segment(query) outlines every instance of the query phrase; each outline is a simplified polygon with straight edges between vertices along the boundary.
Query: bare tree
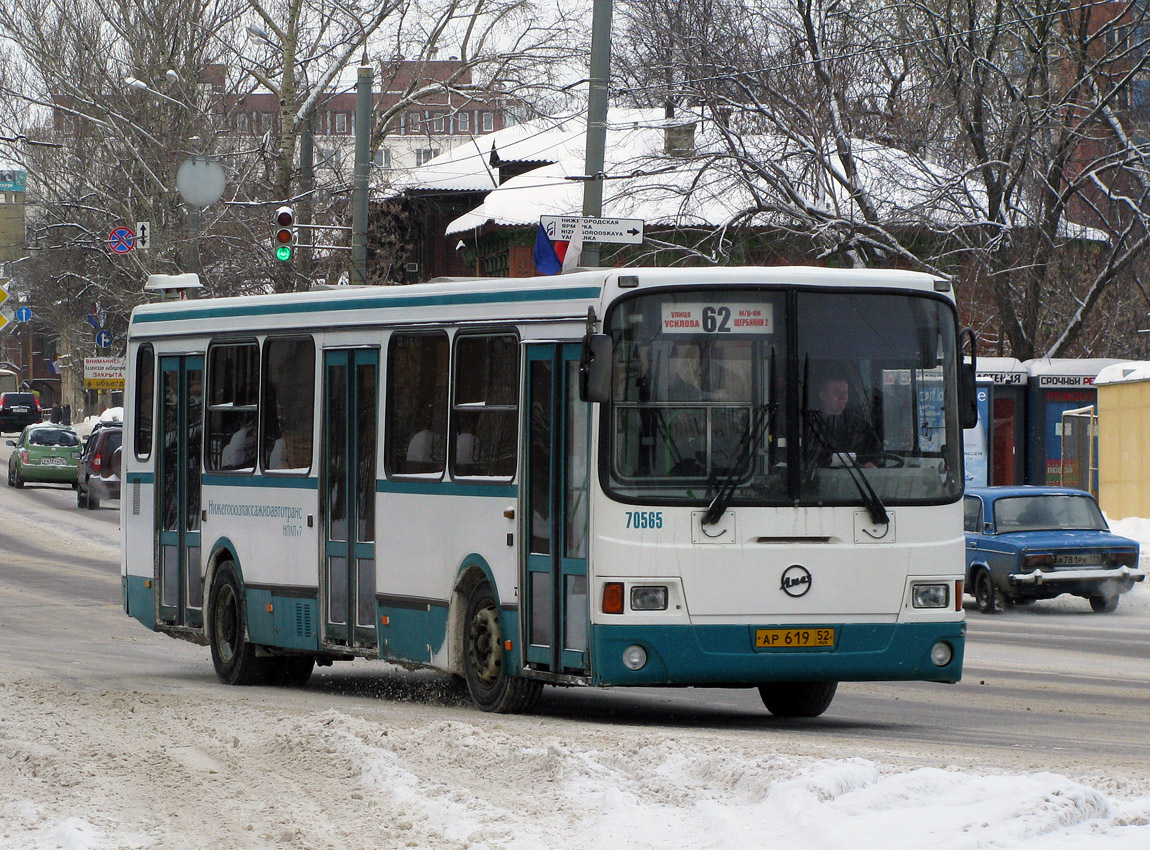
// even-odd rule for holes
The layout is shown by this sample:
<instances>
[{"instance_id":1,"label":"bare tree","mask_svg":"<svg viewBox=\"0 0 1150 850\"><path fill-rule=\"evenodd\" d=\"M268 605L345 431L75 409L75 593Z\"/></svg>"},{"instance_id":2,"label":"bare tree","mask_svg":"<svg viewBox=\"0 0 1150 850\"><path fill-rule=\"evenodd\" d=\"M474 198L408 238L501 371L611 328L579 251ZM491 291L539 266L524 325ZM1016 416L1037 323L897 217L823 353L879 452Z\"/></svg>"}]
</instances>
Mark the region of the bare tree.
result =
<instances>
[{"instance_id":1,"label":"bare tree","mask_svg":"<svg viewBox=\"0 0 1150 850\"><path fill-rule=\"evenodd\" d=\"M1147 250L1147 168L1133 128L1133 84L1146 74L1145 8L1137 3L1073 4L1051 0L932 0L896 7L867 0L801 0L723 4L721 14L708 0L642 0L628 13L618 70L624 93L637 103L679 103L713 126L719 145L704 136L689 191L739 190L748 200L713 236L705 253L698 238L684 254L722 261L738 248L735 234L764 231L819 260L852 264L899 263L955 276L965 309L1000 342L999 350L1022 357L1099 351L1094 312L1129 304L1129 297L1108 297L1114 288L1136 286L1135 271Z\"/></svg>"}]
</instances>

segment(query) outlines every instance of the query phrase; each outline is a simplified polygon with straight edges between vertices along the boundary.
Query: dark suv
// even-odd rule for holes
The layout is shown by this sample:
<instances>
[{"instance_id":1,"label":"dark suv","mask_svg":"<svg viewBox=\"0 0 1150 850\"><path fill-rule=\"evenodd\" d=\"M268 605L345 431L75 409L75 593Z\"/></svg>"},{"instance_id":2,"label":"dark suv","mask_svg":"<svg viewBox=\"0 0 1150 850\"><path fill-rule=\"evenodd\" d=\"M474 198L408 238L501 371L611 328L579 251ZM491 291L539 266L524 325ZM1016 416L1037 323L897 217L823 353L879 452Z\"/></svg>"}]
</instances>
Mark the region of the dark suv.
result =
<instances>
[{"instance_id":1,"label":"dark suv","mask_svg":"<svg viewBox=\"0 0 1150 850\"><path fill-rule=\"evenodd\" d=\"M79 461L77 479L77 506L81 508L97 509L102 499L119 499L121 494L120 461L122 438L122 425L101 425L89 436Z\"/></svg>"},{"instance_id":2,"label":"dark suv","mask_svg":"<svg viewBox=\"0 0 1150 850\"><path fill-rule=\"evenodd\" d=\"M30 392L5 392L0 394L0 433L7 432L20 432L28 425L43 422L43 413L37 394Z\"/></svg>"}]
</instances>

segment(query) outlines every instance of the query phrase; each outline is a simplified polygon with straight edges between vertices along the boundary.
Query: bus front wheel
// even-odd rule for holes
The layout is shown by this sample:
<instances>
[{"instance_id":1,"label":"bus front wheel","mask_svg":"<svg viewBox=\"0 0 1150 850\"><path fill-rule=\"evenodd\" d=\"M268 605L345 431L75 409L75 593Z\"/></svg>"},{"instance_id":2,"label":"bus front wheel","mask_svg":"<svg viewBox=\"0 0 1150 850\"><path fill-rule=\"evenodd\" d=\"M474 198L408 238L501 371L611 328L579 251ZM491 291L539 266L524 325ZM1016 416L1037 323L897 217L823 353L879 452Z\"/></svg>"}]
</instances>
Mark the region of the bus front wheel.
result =
<instances>
[{"instance_id":1,"label":"bus front wheel","mask_svg":"<svg viewBox=\"0 0 1150 850\"><path fill-rule=\"evenodd\" d=\"M541 683L512 675L505 667L502 625L498 603L489 584L485 580L476 585L469 594L465 617L464 676L470 697L481 710L499 713L518 713L530 710L541 690Z\"/></svg>"},{"instance_id":2,"label":"bus front wheel","mask_svg":"<svg viewBox=\"0 0 1150 850\"><path fill-rule=\"evenodd\" d=\"M219 679L228 685L248 685L259 684L265 681L269 672L267 658L257 657L255 647L247 640L246 621L246 606L240 582L234 564L229 560L221 563L217 570L210 597L210 615L211 619L210 648L214 667Z\"/></svg>"},{"instance_id":3,"label":"bus front wheel","mask_svg":"<svg viewBox=\"0 0 1150 850\"><path fill-rule=\"evenodd\" d=\"M838 682L782 682L759 685L759 692L765 706L772 715L780 717L807 718L820 716L829 708L837 689Z\"/></svg>"}]
</instances>

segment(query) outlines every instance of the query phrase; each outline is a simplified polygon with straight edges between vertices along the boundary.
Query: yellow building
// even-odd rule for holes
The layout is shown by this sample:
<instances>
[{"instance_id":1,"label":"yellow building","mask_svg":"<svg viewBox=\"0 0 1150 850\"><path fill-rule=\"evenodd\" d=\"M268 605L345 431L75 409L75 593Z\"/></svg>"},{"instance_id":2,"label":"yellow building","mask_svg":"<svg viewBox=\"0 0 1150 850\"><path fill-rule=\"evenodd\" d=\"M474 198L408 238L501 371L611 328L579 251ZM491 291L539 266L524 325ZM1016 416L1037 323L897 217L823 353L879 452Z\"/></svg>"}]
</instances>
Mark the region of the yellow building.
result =
<instances>
[{"instance_id":1,"label":"yellow building","mask_svg":"<svg viewBox=\"0 0 1150 850\"><path fill-rule=\"evenodd\" d=\"M1099 495L1100 506L1111 520L1129 517L1150 517L1150 362L1136 361L1108 366L1100 372L1096 380L1098 409Z\"/></svg>"}]
</instances>

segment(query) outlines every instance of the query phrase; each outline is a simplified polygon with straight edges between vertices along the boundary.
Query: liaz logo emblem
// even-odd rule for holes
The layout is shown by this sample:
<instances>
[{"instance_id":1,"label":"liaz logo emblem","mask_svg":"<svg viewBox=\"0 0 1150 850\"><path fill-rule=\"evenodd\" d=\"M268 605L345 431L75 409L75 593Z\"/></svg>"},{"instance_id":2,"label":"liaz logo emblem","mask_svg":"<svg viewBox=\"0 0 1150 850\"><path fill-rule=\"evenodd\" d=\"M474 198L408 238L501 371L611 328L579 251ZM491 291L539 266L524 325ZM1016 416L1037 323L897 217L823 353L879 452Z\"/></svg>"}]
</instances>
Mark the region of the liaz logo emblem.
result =
<instances>
[{"instance_id":1,"label":"liaz logo emblem","mask_svg":"<svg viewBox=\"0 0 1150 850\"><path fill-rule=\"evenodd\" d=\"M792 565L783 572L781 580L781 588L788 596L796 598L803 596L810 590L812 580L811 573L804 567L800 565Z\"/></svg>"}]
</instances>

